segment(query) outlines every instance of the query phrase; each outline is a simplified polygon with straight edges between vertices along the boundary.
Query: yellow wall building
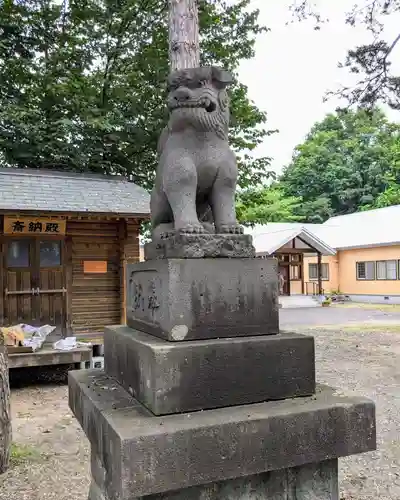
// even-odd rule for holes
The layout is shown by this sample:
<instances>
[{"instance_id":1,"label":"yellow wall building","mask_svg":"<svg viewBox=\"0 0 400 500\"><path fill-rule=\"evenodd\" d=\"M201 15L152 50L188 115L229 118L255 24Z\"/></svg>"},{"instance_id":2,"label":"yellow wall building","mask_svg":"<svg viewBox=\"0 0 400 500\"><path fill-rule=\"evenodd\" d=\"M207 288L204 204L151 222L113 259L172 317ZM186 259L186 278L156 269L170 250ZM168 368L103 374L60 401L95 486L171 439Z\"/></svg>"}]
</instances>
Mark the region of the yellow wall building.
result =
<instances>
[{"instance_id":1,"label":"yellow wall building","mask_svg":"<svg viewBox=\"0 0 400 500\"><path fill-rule=\"evenodd\" d=\"M272 223L265 226L257 226L250 231L253 237L258 257L270 255L278 257L282 284L281 295L317 295L338 292L358 301L400 303L400 227L398 223L400 219L400 205L364 212L331 218L323 224L301 224L297 223L281 224Z\"/></svg>"}]
</instances>

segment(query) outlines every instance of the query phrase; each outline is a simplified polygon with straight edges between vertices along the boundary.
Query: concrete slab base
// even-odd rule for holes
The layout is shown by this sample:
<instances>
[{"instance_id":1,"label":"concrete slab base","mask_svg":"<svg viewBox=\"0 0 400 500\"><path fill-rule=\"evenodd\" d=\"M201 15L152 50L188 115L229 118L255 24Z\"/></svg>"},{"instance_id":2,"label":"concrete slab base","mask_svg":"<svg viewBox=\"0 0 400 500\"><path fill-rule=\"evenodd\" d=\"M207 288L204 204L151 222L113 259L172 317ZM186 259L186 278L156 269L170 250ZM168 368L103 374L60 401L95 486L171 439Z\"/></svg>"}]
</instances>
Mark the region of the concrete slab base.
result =
<instances>
[{"instance_id":1,"label":"concrete slab base","mask_svg":"<svg viewBox=\"0 0 400 500\"><path fill-rule=\"evenodd\" d=\"M105 372L114 378L130 393L156 415L161 415L194 411L296 397L312 395L315 391L315 362L313 337L289 332L285 332L275 335L182 342L169 342L124 326L113 326L105 329Z\"/></svg>"},{"instance_id":2,"label":"concrete slab base","mask_svg":"<svg viewBox=\"0 0 400 500\"><path fill-rule=\"evenodd\" d=\"M321 462L335 460L339 457L374 450L376 446L375 406L369 399L339 396L330 388L318 387L315 396L281 401L231 407L205 411L156 417L101 370L70 372L69 389L70 406L91 443L93 481L90 500L181 499L206 499L205 491L212 486L217 491L211 499L235 498L226 494L235 490L233 480L237 480L237 499L267 499L263 492L258 496L251 492L251 485L266 481L265 473L300 467L297 472L284 472L282 478L294 478L295 487L280 486L275 493L272 484L280 484L279 476L273 475L268 499L280 500L295 499L338 499L333 485L332 473L324 474ZM314 473L307 469L307 464L314 464ZM318 481L318 475L326 478ZM246 487L249 492L245 497Z\"/></svg>"}]
</instances>

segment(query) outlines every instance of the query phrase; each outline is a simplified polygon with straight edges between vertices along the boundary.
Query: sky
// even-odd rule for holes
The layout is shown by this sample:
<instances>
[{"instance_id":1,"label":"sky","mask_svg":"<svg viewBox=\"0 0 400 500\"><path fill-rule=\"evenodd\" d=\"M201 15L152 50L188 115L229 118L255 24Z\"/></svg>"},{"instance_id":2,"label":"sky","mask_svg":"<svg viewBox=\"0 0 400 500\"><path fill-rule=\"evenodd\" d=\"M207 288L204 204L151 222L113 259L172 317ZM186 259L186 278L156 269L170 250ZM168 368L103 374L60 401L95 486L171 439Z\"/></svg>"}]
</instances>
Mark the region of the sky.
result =
<instances>
[{"instance_id":1,"label":"sky","mask_svg":"<svg viewBox=\"0 0 400 500\"><path fill-rule=\"evenodd\" d=\"M371 40L371 36L363 26L352 28L344 23L344 13L350 10L356 0L320 0L315 1L321 13L331 20L318 31L314 30L312 21L286 24L291 18L289 7L293 0L252 0L251 7L260 10L260 22L270 28L271 32L258 36L255 49L255 58L242 63L239 72L240 81L248 86L249 96L259 108L268 113L267 128L272 129L279 129L279 133L271 136L256 151L256 156L269 156L273 158L272 167L278 174L284 165L289 164L294 147L301 143L314 123L323 119L326 114L333 111L340 103L336 98L324 103L323 98L327 90L335 90L342 84L350 83L352 77L345 69L338 69L338 62L344 60L348 50ZM385 37L391 42L397 34L400 23L400 16L394 15L385 21ZM399 114L386 109L391 120L400 120ZM400 48L392 54L400 69Z\"/></svg>"}]
</instances>

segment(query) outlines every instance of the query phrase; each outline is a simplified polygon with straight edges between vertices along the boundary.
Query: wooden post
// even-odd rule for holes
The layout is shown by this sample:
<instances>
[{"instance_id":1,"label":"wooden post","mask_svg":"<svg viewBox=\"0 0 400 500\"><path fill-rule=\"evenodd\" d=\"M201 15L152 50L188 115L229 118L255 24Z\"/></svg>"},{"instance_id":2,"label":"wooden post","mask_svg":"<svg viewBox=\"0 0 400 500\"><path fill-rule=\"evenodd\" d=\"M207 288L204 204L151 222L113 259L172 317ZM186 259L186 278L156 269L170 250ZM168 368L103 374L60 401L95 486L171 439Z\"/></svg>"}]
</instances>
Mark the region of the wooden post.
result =
<instances>
[{"instance_id":1,"label":"wooden post","mask_svg":"<svg viewBox=\"0 0 400 500\"><path fill-rule=\"evenodd\" d=\"M127 257L126 253L127 235L127 225L125 220L121 219L119 222L118 234L120 255L120 286L121 308L120 312L121 314L121 318L120 320L122 325L126 325L126 302L127 298L126 289L126 275Z\"/></svg>"},{"instance_id":2,"label":"wooden post","mask_svg":"<svg viewBox=\"0 0 400 500\"><path fill-rule=\"evenodd\" d=\"M168 0L169 4L169 53L170 67L171 71L198 67L200 63L199 36L199 24L198 17L197 0Z\"/></svg>"},{"instance_id":3,"label":"wooden post","mask_svg":"<svg viewBox=\"0 0 400 500\"><path fill-rule=\"evenodd\" d=\"M8 357L7 350L3 336L0 333L0 475L8 469L9 463L12 438L11 424L10 403L10 393L8 367Z\"/></svg>"},{"instance_id":4,"label":"wooden post","mask_svg":"<svg viewBox=\"0 0 400 500\"><path fill-rule=\"evenodd\" d=\"M73 261L72 238L71 236L67 236L64 243L65 247L64 261L65 263L64 267L65 277L65 284L67 292L65 298L65 303L66 313L65 336L68 337L73 335L72 324L72 304L73 282ZM68 229L68 221L67 223L67 231Z\"/></svg>"},{"instance_id":5,"label":"wooden post","mask_svg":"<svg viewBox=\"0 0 400 500\"><path fill-rule=\"evenodd\" d=\"M318 262L317 266L318 280L318 295L321 295L322 291L322 256L320 252L318 252Z\"/></svg>"}]
</instances>

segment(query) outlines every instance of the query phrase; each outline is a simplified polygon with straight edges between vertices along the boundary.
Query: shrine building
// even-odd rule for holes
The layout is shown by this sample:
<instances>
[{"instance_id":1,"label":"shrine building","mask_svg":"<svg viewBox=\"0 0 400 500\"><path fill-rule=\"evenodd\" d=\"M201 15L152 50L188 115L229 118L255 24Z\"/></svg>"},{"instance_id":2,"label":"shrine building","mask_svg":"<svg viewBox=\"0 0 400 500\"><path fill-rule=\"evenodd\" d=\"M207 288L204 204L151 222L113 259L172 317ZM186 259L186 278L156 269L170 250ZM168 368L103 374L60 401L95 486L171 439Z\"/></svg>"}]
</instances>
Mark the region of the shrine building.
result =
<instances>
[{"instance_id":1,"label":"shrine building","mask_svg":"<svg viewBox=\"0 0 400 500\"><path fill-rule=\"evenodd\" d=\"M57 326L52 341L62 337L101 334L105 325L125 323L125 270L127 261L139 261L139 228L141 223L149 218L149 195L144 189L120 177L33 169L1 168L0 173L0 259L1 263L0 284L0 326L10 326L23 323L35 326L48 325Z\"/></svg>"}]
</instances>

